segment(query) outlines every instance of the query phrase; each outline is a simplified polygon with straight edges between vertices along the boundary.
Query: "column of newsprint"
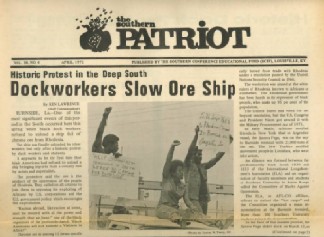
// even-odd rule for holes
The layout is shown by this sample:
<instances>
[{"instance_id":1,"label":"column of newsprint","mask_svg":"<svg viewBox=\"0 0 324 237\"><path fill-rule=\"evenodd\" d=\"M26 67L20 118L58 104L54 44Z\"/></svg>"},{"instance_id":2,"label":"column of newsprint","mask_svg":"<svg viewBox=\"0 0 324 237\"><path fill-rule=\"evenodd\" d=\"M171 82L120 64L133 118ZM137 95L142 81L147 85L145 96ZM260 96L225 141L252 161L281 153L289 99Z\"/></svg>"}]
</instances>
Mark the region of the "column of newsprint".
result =
<instances>
[{"instance_id":1,"label":"column of newsprint","mask_svg":"<svg viewBox=\"0 0 324 237\"><path fill-rule=\"evenodd\" d=\"M240 188L240 214L242 229L263 229L264 233L283 234L305 235L309 234L309 148L308 71L308 67L259 67L255 68L239 69L239 112Z\"/></svg>"},{"instance_id":2,"label":"column of newsprint","mask_svg":"<svg viewBox=\"0 0 324 237\"><path fill-rule=\"evenodd\" d=\"M81 119L81 112L78 102L69 103L59 102L54 102L48 103L44 102L37 107L37 110L15 110L11 115L11 141L12 145L11 149L12 157L12 199L13 209L12 213L13 231L19 236L45 236L64 235L64 231L81 235L79 230L82 225L82 174L80 170L82 166L81 155Z\"/></svg>"}]
</instances>

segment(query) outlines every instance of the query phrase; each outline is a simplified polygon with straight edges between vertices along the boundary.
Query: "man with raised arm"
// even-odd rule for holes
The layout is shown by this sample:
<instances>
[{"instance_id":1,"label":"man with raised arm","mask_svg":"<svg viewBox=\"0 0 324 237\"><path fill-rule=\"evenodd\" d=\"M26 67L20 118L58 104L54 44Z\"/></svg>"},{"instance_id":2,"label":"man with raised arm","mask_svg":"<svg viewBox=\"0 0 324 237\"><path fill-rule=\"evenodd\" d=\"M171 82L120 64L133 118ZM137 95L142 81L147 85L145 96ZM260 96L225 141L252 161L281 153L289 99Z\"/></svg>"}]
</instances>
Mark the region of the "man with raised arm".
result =
<instances>
[{"instance_id":1,"label":"man with raised arm","mask_svg":"<svg viewBox=\"0 0 324 237\"><path fill-rule=\"evenodd\" d=\"M207 183L207 170L211 168L224 156L225 152L218 152L214 158L205 163L201 163L202 159L202 150L198 148L197 144L199 129L199 125L195 129L195 135L190 145L184 162L184 166L185 180L188 186L188 195L190 200L195 206L197 210L207 215L208 203L210 200L210 196ZM230 142L232 142L232 136L230 136Z\"/></svg>"},{"instance_id":2,"label":"man with raised arm","mask_svg":"<svg viewBox=\"0 0 324 237\"><path fill-rule=\"evenodd\" d=\"M121 155L118 151L119 147L118 145L119 137L114 134L109 134L107 135L102 139L105 127L106 126L108 117L111 112L112 108L108 107L109 108L105 108L102 119L99 126L97 131L96 138L92 146L92 152L111 154L116 158L120 157Z\"/></svg>"}]
</instances>

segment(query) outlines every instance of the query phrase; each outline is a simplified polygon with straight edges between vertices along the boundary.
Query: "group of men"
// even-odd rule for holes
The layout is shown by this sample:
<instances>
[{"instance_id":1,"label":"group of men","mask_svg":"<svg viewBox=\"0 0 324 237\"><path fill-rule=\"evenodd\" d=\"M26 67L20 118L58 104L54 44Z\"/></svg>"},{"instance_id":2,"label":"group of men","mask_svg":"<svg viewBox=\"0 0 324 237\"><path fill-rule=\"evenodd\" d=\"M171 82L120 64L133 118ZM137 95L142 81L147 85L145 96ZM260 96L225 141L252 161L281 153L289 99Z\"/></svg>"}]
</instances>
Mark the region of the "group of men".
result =
<instances>
[{"instance_id":1,"label":"group of men","mask_svg":"<svg viewBox=\"0 0 324 237\"><path fill-rule=\"evenodd\" d=\"M198 148L197 144L199 133L199 128L198 125L195 129L194 137L190 145L186 156L184 162L180 160L173 160L173 152L176 146L180 145L179 141L175 140L172 144L167 156L162 175L162 188L160 200L157 209L157 216L160 218L169 219L182 225L188 220L204 219L204 216L207 215L208 207L208 203L210 200L210 196L207 183L207 170L211 168L224 156L224 152L218 152L212 159L205 163L202 163L202 150ZM95 141L92 147L92 151L107 154L112 154L116 159L122 155L118 151L118 144L119 138L113 134L108 134L102 139L104 130L109 115L112 109L107 107L104 112L103 117L97 132ZM179 200L183 198L188 208L188 211L184 212L179 208ZM230 144L233 139L230 135ZM181 182L184 176L185 183Z\"/></svg>"}]
</instances>

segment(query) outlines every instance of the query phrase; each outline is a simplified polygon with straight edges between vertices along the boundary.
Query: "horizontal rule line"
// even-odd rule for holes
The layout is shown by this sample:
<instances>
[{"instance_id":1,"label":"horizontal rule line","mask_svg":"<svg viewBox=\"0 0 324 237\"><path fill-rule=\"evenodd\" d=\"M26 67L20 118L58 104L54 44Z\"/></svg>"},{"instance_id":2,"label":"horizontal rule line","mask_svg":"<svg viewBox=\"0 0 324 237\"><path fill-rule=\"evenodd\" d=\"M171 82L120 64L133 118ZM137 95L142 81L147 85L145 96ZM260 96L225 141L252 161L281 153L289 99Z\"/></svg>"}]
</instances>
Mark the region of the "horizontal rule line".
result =
<instances>
[{"instance_id":1,"label":"horizontal rule line","mask_svg":"<svg viewBox=\"0 0 324 237\"><path fill-rule=\"evenodd\" d=\"M285 56L279 55L281 56L242 56L234 57L236 56L230 57L20 57L10 58L13 60L76 60L91 59L101 60L113 59L111 60L118 59L118 60L125 59L254 59L261 58L265 59L280 58L307 58L307 56L303 56L289 55Z\"/></svg>"},{"instance_id":2,"label":"horizontal rule line","mask_svg":"<svg viewBox=\"0 0 324 237\"><path fill-rule=\"evenodd\" d=\"M201 64L203 65L80 65L70 66L72 65L66 66L59 65L39 66L19 66L13 65L9 67L18 69L23 68L136 68L155 67L283 67L290 66L299 67L310 66L307 64L267 64L259 65L255 64L247 65L234 65L236 64L228 65L207 65Z\"/></svg>"}]
</instances>

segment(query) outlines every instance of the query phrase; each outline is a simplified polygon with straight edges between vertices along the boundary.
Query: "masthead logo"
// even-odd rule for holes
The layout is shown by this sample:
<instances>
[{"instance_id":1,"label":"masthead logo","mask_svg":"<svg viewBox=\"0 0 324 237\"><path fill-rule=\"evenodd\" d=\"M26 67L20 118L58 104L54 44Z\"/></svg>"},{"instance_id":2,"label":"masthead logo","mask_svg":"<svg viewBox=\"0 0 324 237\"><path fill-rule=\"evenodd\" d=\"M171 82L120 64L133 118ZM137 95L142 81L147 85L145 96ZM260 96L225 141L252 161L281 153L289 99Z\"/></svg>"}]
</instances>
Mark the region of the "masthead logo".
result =
<instances>
[{"instance_id":1,"label":"masthead logo","mask_svg":"<svg viewBox=\"0 0 324 237\"><path fill-rule=\"evenodd\" d=\"M210 49L222 49L226 47L230 47L234 49L244 49L248 47L247 42L247 38L251 37L251 28L248 26L230 26L224 27L216 25L209 26L205 20L200 19L198 25L189 27L176 27L172 26L160 27L156 26L155 22L149 21L143 21L128 17L122 16L118 16L116 19L114 38L115 49L120 50L158 50L181 49L199 50ZM82 24L83 20L76 19L86 31L80 37L80 45L85 50L89 49L95 52L103 52L108 50L112 42L110 33L104 30L108 23L112 23L113 21L110 15L112 11L108 13L106 9L97 8L95 17L92 13L84 19L88 24ZM77 29L82 28L78 25Z\"/></svg>"},{"instance_id":2,"label":"masthead logo","mask_svg":"<svg viewBox=\"0 0 324 237\"><path fill-rule=\"evenodd\" d=\"M99 52L108 51L111 44L111 38L110 34L107 30L105 31L106 26L114 20L111 17L112 11L108 12L105 8L101 9L98 7L96 10L95 14L91 13L83 19L76 18L76 21L78 21L80 25L76 29L87 29L80 37L80 45L83 49L88 50L95 52Z\"/></svg>"}]
</instances>

